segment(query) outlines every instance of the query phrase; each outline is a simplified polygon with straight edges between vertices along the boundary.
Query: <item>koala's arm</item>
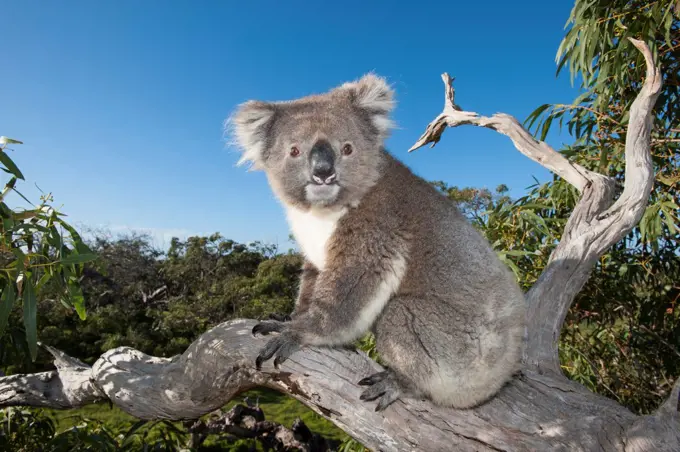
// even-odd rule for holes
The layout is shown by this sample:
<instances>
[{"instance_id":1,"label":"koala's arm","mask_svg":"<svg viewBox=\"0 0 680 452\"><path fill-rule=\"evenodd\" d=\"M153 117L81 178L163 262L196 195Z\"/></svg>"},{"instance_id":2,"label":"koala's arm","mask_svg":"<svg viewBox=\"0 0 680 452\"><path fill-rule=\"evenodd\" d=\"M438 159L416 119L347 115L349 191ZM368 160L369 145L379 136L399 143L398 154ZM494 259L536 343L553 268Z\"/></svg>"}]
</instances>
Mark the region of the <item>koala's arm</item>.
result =
<instances>
[{"instance_id":1,"label":"koala's arm","mask_svg":"<svg viewBox=\"0 0 680 452\"><path fill-rule=\"evenodd\" d=\"M314 289L319 273L316 267L312 263L307 260L305 260L302 267L302 273L300 279L300 283L294 311L291 317L296 317L307 311L312 300Z\"/></svg>"},{"instance_id":2,"label":"koala's arm","mask_svg":"<svg viewBox=\"0 0 680 452\"><path fill-rule=\"evenodd\" d=\"M359 338L370 329L387 302L398 288L406 269L407 249L400 235L393 232L363 234L355 232L336 238L330 248L326 267L316 275L315 283L310 297L307 301L307 309L285 325L285 329L294 335L301 345L341 345L350 343Z\"/></svg>"}]
</instances>

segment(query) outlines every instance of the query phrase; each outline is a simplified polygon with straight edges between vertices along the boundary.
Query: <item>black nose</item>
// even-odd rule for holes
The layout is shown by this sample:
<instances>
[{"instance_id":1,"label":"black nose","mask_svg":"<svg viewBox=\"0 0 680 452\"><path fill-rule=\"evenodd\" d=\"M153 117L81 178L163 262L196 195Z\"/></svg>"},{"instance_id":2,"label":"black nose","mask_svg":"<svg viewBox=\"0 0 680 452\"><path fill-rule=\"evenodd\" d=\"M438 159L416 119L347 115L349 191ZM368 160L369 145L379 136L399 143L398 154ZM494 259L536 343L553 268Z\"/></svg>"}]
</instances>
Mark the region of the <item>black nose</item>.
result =
<instances>
[{"instance_id":1,"label":"black nose","mask_svg":"<svg viewBox=\"0 0 680 452\"><path fill-rule=\"evenodd\" d=\"M316 184L330 184L334 182L336 178L334 164L335 157L331 144L324 140L319 140L312 148L310 154L310 162L312 178Z\"/></svg>"}]
</instances>

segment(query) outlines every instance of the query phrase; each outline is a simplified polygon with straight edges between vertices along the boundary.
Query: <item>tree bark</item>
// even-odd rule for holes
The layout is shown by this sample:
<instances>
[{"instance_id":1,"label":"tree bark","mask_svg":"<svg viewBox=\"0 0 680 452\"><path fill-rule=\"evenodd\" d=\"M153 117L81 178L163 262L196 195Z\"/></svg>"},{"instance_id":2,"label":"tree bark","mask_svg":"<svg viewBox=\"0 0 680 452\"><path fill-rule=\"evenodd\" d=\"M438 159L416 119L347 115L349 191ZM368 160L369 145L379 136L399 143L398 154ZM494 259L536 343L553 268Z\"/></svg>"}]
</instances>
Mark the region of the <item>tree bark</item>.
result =
<instances>
[{"instance_id":1,"label":"tree bark","mask_svg":"<svg viewBox=\"0 0 680 452\"><path fill-rule=\"evenodd\" d=\"M308 346L295 354L276 370L268 361L259 372L255 367L255 357L268 338L252 337L253 320L236 320L223 323L203 334L181 355L169 359L152 357L124 346L107 352L91 367L48 347L55 357L56 371L0 377L0 406L25 405L70 408L107 399L139 419L191 420L217 409L243 391L259 386L273 388L296 398L371 449L383 451L591 451L680 451L679 378L666 402L653 415L637 416L614 401L593 393L562 376L557 351L560 330L568 308L590 274L594 261L637 225L646 205L654 178L649 150L652 109L662 85L660 70L654 65L649 48L643 42L630 40L646 56L647 72L645 83L631 109L626 145L626 182L621 196L614 202L614 181L570 162L546 144L536 140L511 116L500 114L487 117L461 110L455 103L451 79L444 73L446 92L444 112L433 121L413 148L438 141L445 128L468 124L490 128L509 136L519 151L555 172L581 191L582 196L545 271L528 294L527 343L522 371L489 402L470 410L439 408L424 400L406 399L395 402L383 412L375 413L373 404L360 402L358 380L382 369L362 352Z\"/></svg>"}]
</instances>

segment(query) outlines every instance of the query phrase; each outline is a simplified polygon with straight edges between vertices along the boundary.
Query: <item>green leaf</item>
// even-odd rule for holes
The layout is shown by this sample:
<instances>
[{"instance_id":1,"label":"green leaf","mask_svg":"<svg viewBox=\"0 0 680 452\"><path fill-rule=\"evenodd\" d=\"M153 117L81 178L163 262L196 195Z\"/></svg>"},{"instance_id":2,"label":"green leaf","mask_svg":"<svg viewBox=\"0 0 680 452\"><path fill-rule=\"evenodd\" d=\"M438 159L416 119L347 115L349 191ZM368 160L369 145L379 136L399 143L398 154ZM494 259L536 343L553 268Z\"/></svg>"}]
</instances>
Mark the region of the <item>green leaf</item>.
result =
<instances>
[{"instance_id":1,"label":"green leaf","mask_svg":"<svg viewBox=\"0 0 680 452\"><path fill-rule=\"evenodd\" d=\"M535 122L552 104L543 104L537 108L531 113L529 115L525 121L524 120L524 125L530 130Z\"/></svg>"},{"instance_id":2,"label":"green leaf","mask_svg":"<svg viewBox=\"0 0 680 452\"><path fill-rule=\"evenodd\" d=\"M24 274L23 288L22 295L23 303L24 325L26 333L26 338L32 361L35 361L37 354L37 303L34 285L30 274Z\"/></svg>"},{"instance_id":3,"label":"green leaf","mask_svg":"<svg viewBox=\"0 0 680 452\"><path fill-rule=\"evenodd\" d=\"M12 252L16 257L16 266L19 273L23 272L24 268L24 260L26 257L22 250L19 248L14 248L13 247Z\"/></svg>"},{"instance_id":4,"label":"green leaf","mask_svg":"<svg viewBox=\"0 0 680 452\"><path fill-rule=\"evenodd\" d=\"M124 434L123 443L124 444L134 435L136 431L147 424L149 422L146 420L140 420L133 424L128 431Z\"/></svg>"},{"instance_id":5,"label":"green leaf","mask_svg":"<svg viewBox=\"0 0 680 452\"><path fill-rule=\"evenodd\" d=\"M0 161L13 175L22 180L24 180L24 176L13 161L4 151L0 150Z\"/></svg>"},{"instance_id":6,"label":"green leaf","mask_svg":"<svg viewBox=\"0 0 680 452\"><path fill-rule=\"evenodd\" d=\"M5 136L0 136L0 145L7 144L24 144L21 141L9 138Z\"/></svg>"},{"instance_id":7,"label":"green leaf","mask_svg":"<svg viewBox=\"0 0 680 452\"><path fill-rule=\"evenodd\" d=\"M49 231L47 228L41 225L33 223L19 223L13 230L14 233L19 232L23 230L25 230L27 233L32 231L33 230L45 233L48 233Z\"/></svg>"},{"instance_id":8,"label":"green leaf","mask_svg":"<svg viewBox=\"0 0 680 452\"><path fill-rule=\"evenodd\" d=\"M521 211L520 215L526 219L530 223L537 227L540 231L549 236L551 236L550 231L544 219L536 214L536 213L530 210Z\"/></svg>"},{"instance_id":9,"label":"green leaf","mask_svg":"<svg viewBox=\"0 0 680 452\"><path fill-rule=\"evenodd\" d=\"M73 240L75 246L79 253L84 254L93 254L92 250L86 245L77 231L70 225L61 219L59 222L68 232Z\"/></svg>"},{"instance_id":10,"label":"green leaf","mask_svg":"<svg viewBox=\"0 0 680 452\"><path fill-rule=\"evenodd\" d=\"M663 214L663 220L666 225L668 228L670 233L673 234L677 231L677 227L673 219L673 217L671 213L667 211L664 207L661 207L661 211Z\"/></svg>"},{"instance_id":11,"label":"green leaf","mask_svg":"<svg viewBox=\"0 0 680 452\"><path fill-rule=\"evenodd\" d=\"M60 263L68 265L71 264L79 264L96 260L98 256L95 254L79 254L73 253L59 260Z\"/></svg>"},{"instance_id":12,"label":"green leaf","mask_svg":"<svg viewBox=\"0 0 680 452\"><path fill-rule=\"evenodd\" d=\"M69 280L68 285L68 289L70 300L81 320L86 320L85 300L82 291L81 287L77 283L72 280Z\"/></svg>"},{"instance_id":13,"label":"green leaf","mask_svg":"<svg viewBox=\"0 0 680 452\"><path fill-rule=\"evenodd\" d=\"M46 271L42 276L36 285L36 291L40 291L41 288L50 280L52 276L49 272L50 271Z\"/></svg>"},{"instance_id":14,"label":"green leaf","mask_svg":"<svg viewBox=\"0 0 680 452\"><path fill-rule=\"evenodd\" d=\"M2 294L0 298L0 337L3 335L11 312L13 307L16 295L14 290L14 286L9 280L3 289Z\"/></svg>"},{"instance_id":15,"label":"green leaf","mask_svg":"<svg viewBox=\"0 0 680 452\"><path fill-rule=\"evenodd\" d=\"M545 141L546 138L553 120L553 116L549 116L545 121L543 124L541 133L540 137L540 141Z\"/></svg>"},{"instance_id":16,"label":"green leaf","mask_svg":"<svg viewBox=\"0 0 680 452\"><path fill-rule=\"evenodd\" d=\"M59 300L62 305L69 310L73 309L73 305L70 302L66 297L61 296L60 298L59 296Z\"/></svg>"}]
</instances>

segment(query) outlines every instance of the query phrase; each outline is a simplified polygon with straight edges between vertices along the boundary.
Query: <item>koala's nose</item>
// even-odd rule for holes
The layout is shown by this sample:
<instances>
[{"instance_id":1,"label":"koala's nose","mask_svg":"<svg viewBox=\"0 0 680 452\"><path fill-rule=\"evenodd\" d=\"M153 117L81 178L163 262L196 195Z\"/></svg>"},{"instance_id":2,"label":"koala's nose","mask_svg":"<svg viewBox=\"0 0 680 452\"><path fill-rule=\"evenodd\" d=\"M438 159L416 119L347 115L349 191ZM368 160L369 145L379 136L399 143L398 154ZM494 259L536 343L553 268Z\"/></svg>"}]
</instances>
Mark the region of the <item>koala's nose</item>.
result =
<instances>
[{"instance_id":1,"label":"koala's nose","mask_svg":"<svg viewBox=\"0 0 680 452\"><path fill-rule=\"evenodd\" d=\"M312 148L310 154L310 163L313 181L318 184L330 184L334 182L336 178L334 163L335 157L331 144L324 140L319 140Z\"/></svg>"}]
</instances>

